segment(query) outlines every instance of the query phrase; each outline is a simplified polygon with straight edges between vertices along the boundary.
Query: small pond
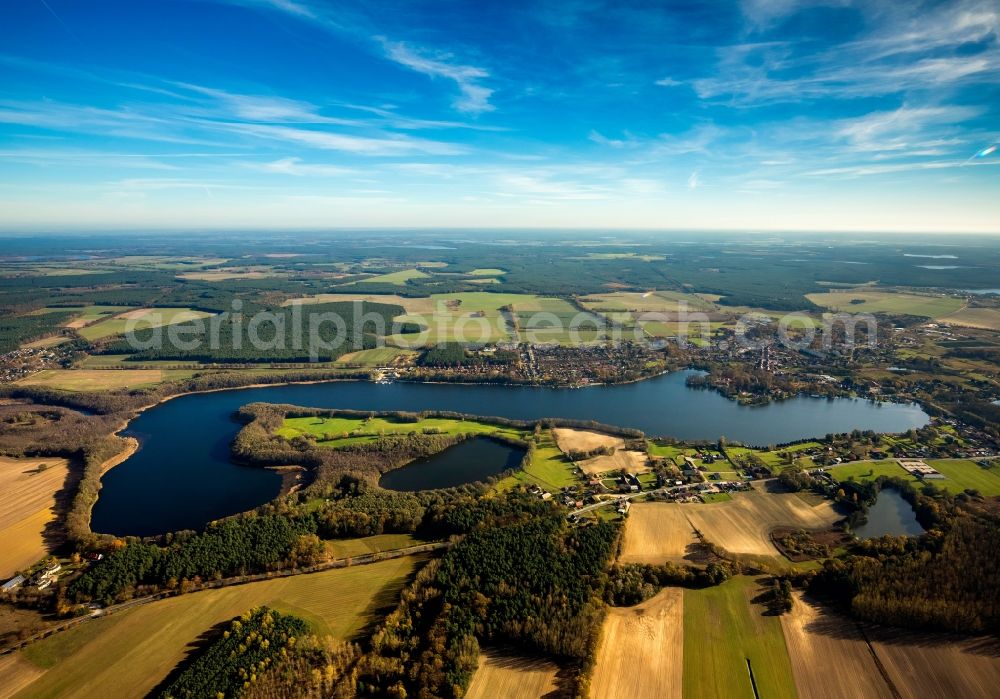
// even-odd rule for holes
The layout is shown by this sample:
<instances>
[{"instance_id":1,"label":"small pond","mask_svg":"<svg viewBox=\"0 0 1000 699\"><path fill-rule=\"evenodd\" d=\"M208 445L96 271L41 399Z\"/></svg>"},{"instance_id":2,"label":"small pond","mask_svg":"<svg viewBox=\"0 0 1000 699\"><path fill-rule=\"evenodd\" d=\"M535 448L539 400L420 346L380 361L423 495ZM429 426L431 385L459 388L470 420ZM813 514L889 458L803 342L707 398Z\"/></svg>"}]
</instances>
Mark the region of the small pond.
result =
<instances>
[{"instance_id":1,"label":"small pond","mask_svg":"<svg viewBox=\"0 0 1000 699\"><path fill-rule=\"evenodd\" d=\"M398 491L416 491L452 487L483 480L519 466L526 450L486 437L476 437L459 443L433 455L416 460L400 468L388 472L378 481L381 487Z\"/></svg>"},{"instance_id":2,"label":"small pond","mask_svg":"<svg viewBox=\"0 0 1000 699\"><path fill-rule=\"evenodd\" d=\"M925 530L917 521L913 507L896 490L889 488L884 488L880 492L876 501L869 509L866 523L855 528L855 533L859 539L871 539L887 535L900 536L916 536L922 534Z\"/></svg>"}]
</instances>

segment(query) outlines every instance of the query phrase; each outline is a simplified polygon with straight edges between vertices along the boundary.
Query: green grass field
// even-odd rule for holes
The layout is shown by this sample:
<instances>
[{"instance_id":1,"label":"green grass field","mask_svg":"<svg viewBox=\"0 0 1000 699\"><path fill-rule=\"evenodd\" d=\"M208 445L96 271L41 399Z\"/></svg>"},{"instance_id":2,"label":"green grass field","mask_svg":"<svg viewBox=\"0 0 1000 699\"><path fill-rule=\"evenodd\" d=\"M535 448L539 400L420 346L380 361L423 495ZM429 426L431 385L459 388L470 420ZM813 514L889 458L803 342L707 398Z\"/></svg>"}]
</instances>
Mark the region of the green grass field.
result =
<instances>
[{"instance_id":1,"label":"green grass field","mask_svg":"<svg viewBox=\"0 0 1000 699\"><path fill-rule=\"evenodd\" d=\"M526 433L522 430L478 421L437 418L425 418L415 422L404 422L382 417L366 418L332 417L303 417L299 418L286 418L281 428L276 431L277 434L288 439L307 434L318 438L321 445L334 447L346 445L353 438L386 434L403 434L430 431L451 435L466 434L499 435L522 440L526 438Z\"/></svg>"},{"instance_id":2,"label":"green grass field","mask_svg":"<svg viewBox=\"0 0 1000 699\"><path fill-rule=\"evenodd\" d=\"M417 279L428 278L430 275L417 269L408 269L395 272L378 275L353 283L383 283L400 285L404 285L408 280Z\"/></svg>"},{"instance_id":3,"label":"green grass field","mask_svg":"<svg viewBox=\"0 0 1000 699\"><path fill-rule=\"evenodd\" d=\"M700 590L684 590L684 651L683 696L688 697L754 697L747 663L749 659L760 697L771 699L793 698L797 695L780 619L775 616L763 616L764 608L749 601L758 594L758 578L738 576L719 586Z\"/></svg>"},{"instance_id":4,"label":"green grass field","mask_svg":"<svg viewBox=\"0 0 1000 699\"><path fill-rule=\"evenodd\" d=\"M945 488L954 493L969 489L977 490L984 496L1000 496L1000 462L994 460L991 468L985 469L973 460L930 460L926 462L944 475L946 480L932 482Z\"/></svg>"},{"instance_id":5,"label":"green grass field","mask_svg":"<svg viewBox=\"0 0 1000 699\"><path fill-rule=\"evenodd\" d=\"M99 321L91 325L78 329L78 333L87 340L92 341L125 333L130 329L137 330L145 328L154 328L211 316L212 314L185 308L154 308L150 309L138 309L128 313L131 319L124 317L125 314Z\"/></svg>"},{"instance_id":6,"label":"green grass field","mask_svg":"<svg viewBox=\"0 0 1000 699\"><path fill-rule=\"evenodd\" d=\"M415 356L417 352L394 347L381 347L344 354L334 362L338 365L369 367L385 366L389 364L398 357L410 357Z\"/></svg>"},{"instance_id":7,"label":"green grass field","mask_svg":"<svg viewBox=\"0 0 1000 699\"><path fill-rule=\"evenodd\" d=\"M325 542L327 550L333 558L344 558L404 548L417 545L426 542L416 539L411 534L382 534L362 538L333 540Z\"/></svg>"},{"instance_id":8,"label":"green grass field","mask_svg":"<svg viewBox=\"0 0 1000 699\"><path fill-rule=\"evenodd\" d=\"M562 487L572 485L578 482L578 477L575 472L576 468L557 446L549 431L544 431L538 444L534 449L532 459L526 467L496 484L499 491L507 490L519 484L528 486L536 485L550 492L556 492Z\"/></svg>"},{"instance_id":9,"label":"green grass field","mask_svg":"<svg viewBox=\"0 0 1000 699\"><path fill-rule=\"evenodd\" d=\"M974 461L959 459L927 460L926 462L940 472L946 478L929 480L925 482L954 494L960 493L967 489L978 490L982 495L991 496L1000 495L1000 463L989 469L984 469ZM923 482L906 471L894 461L866 462L832 467L829 472L837 481L846 481L852 476L859 481L873 480L882 475L899 478L918 484Z\"/></svg>"},{"instance_id":10,"label":"green grass field","mask_svg":"<svg viewBox=\"0 0 1000 699\"><path fill-rule=\"evenodd\" d=\"M618 311L675 313L684 308L692 312L697 311L706 312L716 310L716 306L698 295L674 291L654 291L650 292L618 292L590 295L579 299L586 308L601 312L613 312Z\"/></svg>"},{"instance_id":11,"label":"green grass field","mask_svg":"<svg viewBox=\"0 0 1000 699\"><path fill-rule=\"evenodd\" d=\"M28 662L47 671L20 693L18 697L144 696L188 654L191 645L201 634L255 606L264 605L305 618L315 631L345 640L352 639L375 618L376 612L394 604L405 581L425 557L404 557L378 563L189 594L148 604L84 624L31 645L20 653Z\"/></svg>"},{"instance_id":12,"label":"green grass field","mask_svg":"<svg viewBox=\"0 0 1000 699\"><path fill-rule=\"evenodd\" d=\"M467 273L470 275L475 276L499 276L504 274L505 270L497 268L476 268Z\"/></svg>"},{"instance_id":13,"label":"green grass field","mask_svg":"<svg viewBox=\"0 0 1000 699\"><path fill-rule=\"evenodd\" d=\"M883 291L844 291L810 294L805 296L816 305L840 312L857 313L879 313L902 314L935 318L953 313L963 307L965 303L963 299L953 297L924 295ZM861 303L852 303L852 301L861 301Z\"/></svg>"}]
</instances>

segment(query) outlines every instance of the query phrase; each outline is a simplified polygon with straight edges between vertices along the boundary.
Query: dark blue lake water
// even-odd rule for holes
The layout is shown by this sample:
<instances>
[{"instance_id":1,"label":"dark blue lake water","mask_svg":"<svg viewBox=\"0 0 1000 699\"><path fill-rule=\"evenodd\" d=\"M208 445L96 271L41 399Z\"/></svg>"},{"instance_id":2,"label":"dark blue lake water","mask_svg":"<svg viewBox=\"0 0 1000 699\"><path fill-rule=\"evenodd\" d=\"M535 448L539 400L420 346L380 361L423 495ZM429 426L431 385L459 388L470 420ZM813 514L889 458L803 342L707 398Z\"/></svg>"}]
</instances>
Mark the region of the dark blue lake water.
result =
<instances>
[{"instance_id":1,"label":"dark blue lake water","mask_svg":"<svg viewBox=\"0 0 1000 699\"><path fill-rule=\"evenodd\" d=\"M178 397L144 412L130 424L125 434L138 437L142 448L133 456L107 473L93 513L92 530L120 535L149 535L188 528L198 529L212 519L250 509L274 497L281 487L278 474L229 462L229 446L239 427L230 416L242 405L258 401L318 407L375 410L452 410L480 415L527 419L558 417L594 420L602 423L637 428L650 435L670 435L683 439L727 439L760 446L858 429L897 433L926 424L928 417L917 404L881 404L855 399L826 399L803 397L759 407L743 407L713 391L687 388L685 381L689 372L678 372L631 384L574 389L474 385L342 382L240 389Z\"/></svg>"},{"instance_id":2,"label":"dark blue lake water","mask_svg":"<svg viewBox=\"0 0 1000 699\"><path fill-rule=\"evenodd\" d=\"M483 480L507 470L519 466L525 454L525 450L485 437L469 439L433 455L416 460L400 468L384 473L379 482L381 487L398 491L416 491L451 487Z\"/></svg>"},{"instance_id":3,"label":"dark blue lake water","mask_svg":"<svg viewBox=\"0 0 1000 699\"><path fill-rule=\"evenodd\" d=\"M922 534L925 530L917 521L915 513L912 507L896 490L889 488L884 488L879 493L877 500L869 509L866 523L856 528L855 533L860 539L870 539L887 535L900 536L916 536Z\"/></svg>"}]
</instances>

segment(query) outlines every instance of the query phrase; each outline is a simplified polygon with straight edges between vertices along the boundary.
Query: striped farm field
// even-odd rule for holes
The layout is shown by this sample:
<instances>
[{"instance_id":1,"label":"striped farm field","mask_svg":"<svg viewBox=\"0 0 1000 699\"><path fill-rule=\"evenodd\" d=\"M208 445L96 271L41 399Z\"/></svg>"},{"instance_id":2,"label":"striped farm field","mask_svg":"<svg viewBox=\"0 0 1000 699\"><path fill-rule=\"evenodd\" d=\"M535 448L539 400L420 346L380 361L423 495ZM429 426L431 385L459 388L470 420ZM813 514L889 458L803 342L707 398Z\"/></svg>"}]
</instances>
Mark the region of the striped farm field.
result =
<instances>
[{"instance_id":1,"label":"striped farm field","mask_svg":"<svg viewBox=\"0 0 1000 699\"><path fill-rule=\"evenodd\" d=\"M99 697L109 699L145 696L183 660L201 634L255 606L263 605L304 618L316 632L345 640L355 638L376 616L377 611L393 605L410 574L426 559L422 557L403 557L371 564L192 593L143 605L83 624L28 646L13 656L42 672L15 697ZM30 674L31 667L20 666L19 676Z\"/></svg>"},{"instance_id":2,"label":"striped farm field","mask_svg":"<svg viewBox=\"0 0 1000 699\"><path fill-rule=\"evenodd\" d=\"M46 525L54 518L55 494L63 487L67 474L68 460L59 458L15 459L0 456L0 578L5 579L37 562L48 553L48 545L43 536Z\"/></svg>"},{"instance_id":3,"label":"striped farm field","mask_svg":"<svg viewBox=\"0 0 1000 699\"><path fill-rule=\"evenodd\" d=\"M505 654L497 651L489 651L480 655L478 668L465 695L465 699L536 699L556 692L557 686L556 676L559 669L553 662L545 659Z\"/></svg>"},{"instance_id":4,"label":"striped farm field","mask_svg":"<svg viewBox=\"0 0 1000 699\"><path fill-rule=\"evenodd\" d=\"M678 588L667 588L642 604L627 608L614 608L609 611L604 623L594 674L591 683L591 699L614 699L618 697L630 697L634 699L681 699L684 644L683 601L684 591Z\"/></svg>"}]
</instances>

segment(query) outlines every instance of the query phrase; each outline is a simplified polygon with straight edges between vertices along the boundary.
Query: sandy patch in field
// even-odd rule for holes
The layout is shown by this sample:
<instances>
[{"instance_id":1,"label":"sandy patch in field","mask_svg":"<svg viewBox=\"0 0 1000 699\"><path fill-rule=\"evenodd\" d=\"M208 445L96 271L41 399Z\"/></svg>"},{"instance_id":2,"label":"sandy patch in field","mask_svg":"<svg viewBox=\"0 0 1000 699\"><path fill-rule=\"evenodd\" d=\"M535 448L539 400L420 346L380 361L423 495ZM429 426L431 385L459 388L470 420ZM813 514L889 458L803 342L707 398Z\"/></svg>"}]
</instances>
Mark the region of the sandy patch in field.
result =
<instances>
[{"instance_id":1,"label":"sandy patch in field","mask_svg":"<svg viewBox=\"0 0 1000 699\"><path fill-rule=\"evenodd\" d=\"M994 638L968 638L937 634L881 630L873 631L870 640L890 680L905 699L922 699L926 697L961 697L965 699L989 699L997 696L1000 689L1000 641Z\"/></svg>"},{"instance_id":2,"label":"sandy patch in field","mask_svg":"<svg viewBox=\"0 0 1000 699\"><path fill-rule=\"evenodd\" d=\"M565 453L572 451L586 452L601 447L612 447L618 450L624 446L624 440L618 437L597 432L565 428L553 428L552 432L560 449Z\"/></svg>"},{"instance_id":3,"label":"sandy patch in field","mask_svg":"<svg viewBox=\"0 0 1000 699\"><path fill-rule=\"evenodd\" d=\"M43 536L45 526L53 519L54 497L64 484L67 474L68 460L59 458L19 459L0 457L0 576L4 579L44 557L48 552ZM42 472L37 470L41 464L47 464L48 468Z\"/></svg>"},{"instance_id":4,"label":"sandy patch in field","mask_svg":"<svg viewBox=\"0 0 1000 699\"><path fill-rule=\"evenodd\" d=\"M556 676L559 668L549 660L506 655L493 650L480 655L478 668L465 695L466 699L536 699L556 690Z\"/></svg>"},{"instance_id":5,"label":"sandy patch in field","mask_svg":"<svg viewBox=\"0 0 1000 699\"><path fill-rule=\"evenodd\" d=\"M665 588L654 597L635 607L611 609L605 619L591 686L591 699L616 699L623 696L632 699L680 699L682 694L683 650L683 590L679 588Z\"/></svg>"},{"instance_id":6,"label":"sandy patch in field","mask_svg":"<svg viewBox=\"0 0 1000 699\"><path fill-rule=\"evenodd\" d=\"M624 470L632 474L642 474L650 471L647 454L643 452L619 450L613 454L595 457L575 463L587 474L594 475L610 471Z\"/></svg>"},{"instance_id":7,"label":"sandy patch in field","mask_svg":"<svg viewBox=\"0 0 1000 699\"><path fill-rule=\"evenodd\" d=\"M800 699L892 699L893 694L881 675L873 657L854 621L828 612L813 602L804 598L801 593L795 593L793 612L780 616L798 693ZM836 675L831 677L831 669L835 669Z\"/></svg>"},{"instance_id":8,"label":"sandy patch in field","mask_svg":"<svg viewBox=\"0 0 1000 699\"><path fill-rule=\"evenodd\" d=\"M786 526L807 529L824 529L840 519L829 501L812 506L794 493L771 494L753 491L746 493L734 493L732 500L717 503L683 505L692 524L704 535L707 540L731 553L770 556L780 556L769 537L770 531L779 526Z\"/></svg>"},{"instance_id":9,"label":"sandy patch in field","mask_svg":"<svg viewBox=\"0 0 1000 699\"><path fill-rule=\"evenodd\" d=\"M655 502L633 504L627 517L620 563L637 563L658 565L668 562L683 562L691 546L700 543L692 526L688 521L685 512L688 506L675 503Z\"/></svg>"}]
</instances>

